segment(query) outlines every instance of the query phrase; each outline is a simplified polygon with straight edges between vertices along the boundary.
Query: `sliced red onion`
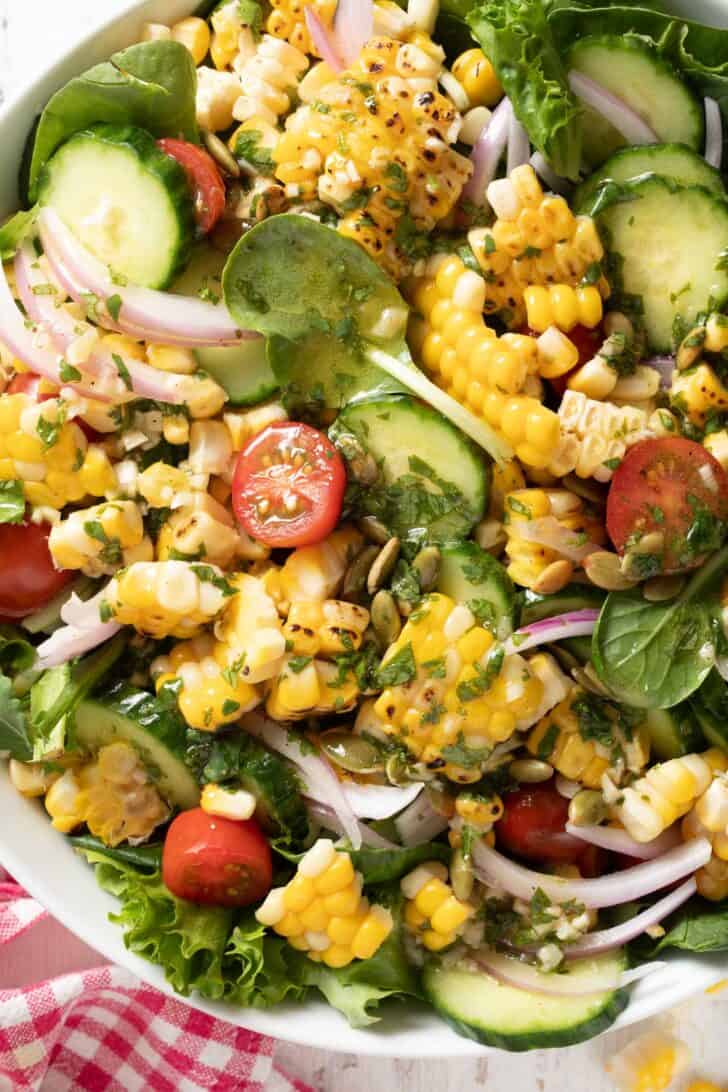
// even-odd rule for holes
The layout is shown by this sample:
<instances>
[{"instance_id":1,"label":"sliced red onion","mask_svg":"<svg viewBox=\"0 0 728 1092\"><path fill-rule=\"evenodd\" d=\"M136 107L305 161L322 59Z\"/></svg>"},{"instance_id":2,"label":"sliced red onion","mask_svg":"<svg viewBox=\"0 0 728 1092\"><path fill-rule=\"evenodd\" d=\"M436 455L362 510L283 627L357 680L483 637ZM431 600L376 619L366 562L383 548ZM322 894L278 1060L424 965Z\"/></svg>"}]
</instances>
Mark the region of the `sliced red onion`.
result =
<instances>
[{"instance_id":1,"label":"sliced red onion","mask_svg":"<svg viewBox=\"0 0 728 1092\"><path fill-rule=\"evenodd\" d=\"M355 63L364 45L373 35L374 19L374 7L373 0L339 0L334 18L333 29L338 53L349 66Z\"/></svg>"},{"instance_id":2,"label":"sliced red onion","mask_svg":"<svg viewBox=\"0 0 728 1092\"><path fill-rule=\"evenodd\" d=\"M326 828L340 835L345 835L344 828L336 814L332 809L316 801L307 798L307 809L310 815ZM362 843L373 848L390 849L402 848L380 835L361 821L358 825Z\"/></svg>"},{"instance_id":3,"label":"sliced red onion","mask_svg":"<svg viewBox=\"0 0 728 1092\"><path fill-rule=\"evenodd\" d=\"M485 204L487 187L495 176L498 165L508 142L510 123L513 112L510 100L505 96L493 113L488 124L484 128L473 147L470 158L473 164L473 172L463 191L463 196L477 206Z\"/></svg>"},{"instance_id":4,"label":"sliced red onion","mask_svg":"<svg viewBox=\"0 0 728 1092\"><path fill-rule=\"evenodd\" d=\"M639 843L630 837L626 831L605 826L591 825L584 826L566 823L566 831L586 842L613 852L641 860L651 860L661 856L682 842L680 830L674 826L649 843Z\"/></svg>"},{"instance_id":5,"label":"sliced red onion","mask_svg":"<svg viewBox=\"0 0 728 1092\"><path fill-rule=\"evenodd\" d=\"M624 136L629 144L637 145L658 143L659 139L657 135L641 116L617 96L597 82L575 70L571 70L568 74L569 85L574 95L599 114Z\"/></svg>"},{"instance_id":6,"label":"sliced red onion","mask_svg":"<svg viewBox=\"0 0 728 1092\"><path fill-rule=\"evenodd\" d=\"M359 784L352 782L344 782L342 786L344 794L356 816L360 818L379 820L386 819L399 813L416 799L424 787L423 782L413 782L405 787L387 785Z\"/></svg>"},{"instance_id":7,"label":"sliced red onion","mask_svg":"<svg viewBox=\"0 0 728 1092\"><path fill-rule=\"evenodd\" d=\"M507 151L507 174L517 167L528 163L531 150L528 134L522 123L517 119L512 109L509 121Z\"/></svg>"},{"instance_id":8,"label":"sliced red onion","mask_svg":"<svg viewBox=\"0 0 728 1092\"><path fill-rule=\"evenodd\" d=\"M427 793L422 793L413 803L394 820L397 831L404 846L415 846L429 842L448 827L448 820L434 809Z\"/></svg>"},{"instance_id":9,"label":"sliced red onion","mask_svg":"<svg viewBox=\"0 0 728 1092\"><path fill-rule=\"evenodd\" d=\"M83 367L100 376L111 400L121 403L139 396L170 404L182 404L185 400L185 390L189 384L189 376L162 372L152 366L121 354L113 354L100 344L92 350ZM26 244L18 250L15 261L16 281L21 300L28 314L47 329L56 347L63 353L76 339L92 329L89 323L77 321L52 295L39 294L33 290L44 283L44 277L35 260L34 251ZM120 378L114 355L119 356L131 382L131 391Z\"/></svg>"},{"instance_id":10,"label":"sliced red onion","mask_svg":"<svg viewBox=\"0 0 728 1092\"><path fill-rule=\"evenodd\" d=\"M568 195L571 191L572 187L569 181L556 174L540 151L535 151L529 161L533 168L540 177L547 185L552 192L562 195Z\"/></svg>"},{"instance_id":11,"label":"sliced red onion","mask_svg":"<svg viewBox=\"0 0 728 1092\"><path fill-rule=\"evenodd\" d=\"M585 609L545 619L520 628L504 644L506 654L521 653L538 645L580 636L588 636L592 634L599 616L599 611L592 609Z\"/></svg>"},{"instance_id":12,"label":"sliced red onion","mask_svg":"<svg viewBox=\"0 0 728 1092\"><path fill-rule=\"evenodd\" d=\"M199 299L180 296L132 285L122 286L115 284L107 267L82 246L52 208L44 207L39 214L38 225L43 247L56 278L76 301L83 304L85 295L93 295L98 301L99 322L106 328L126 332L133 336L182 346L225 345L238 344L241 340L260 337L257 333L239 330L222 303L214 305ZM111 319L106 310L106 301L113 297L120 301L118 319Z\"/></svg>"},{"instance_id":13,"label":"sliced red onion","mask_svg":"<svg viewBox=\"0 0 728 1092\"><path fill-rule=\"evenodd\" d=\"M249 714L242 722L243 728L294 764L305 782L305 795L332 809L339 820L346 835L354 848L360 848L362 841L359 823L343 791L341 783L328 762L320 754L306 753L283 726L258 714Z\"/></svg>"},{"instance_id":14,"label":"sliced red onion","mask_svg":"<svg viewBox=\"0 0 728 1092\"><path fill-rule=\"evenodd\" d=\"M608 907L636 900L676 882L706 864L712 853L711 843L705 838L698 838L672 849L659 858L639 864L621 872L592 879L568 879L533 871L505 857L481 840L475 844L472 850L476 874L481 881L491 886L501 887L516 897L529 901L539 887L555 904L574 900L589 908Z\"/></svg>"},{"instance_id":15,"label":"sliced red onion","mask_svg":"<svg viewBox=\"0 0 728 1092\"><path fill-rule=\"evenodd\" d=\"M660 388L667 391L671 386L676 364L674 356L659 355L646 359L642 363L646 366L658 372L660 379Z\"/></svg>"},{"instance_id":16,"label":"sliced red onion","mask_svg":"<svg viewBox=\"0 0 728 1092\"><path fill-rule=\"evenodd\" d=\"M604 548L595 543L580 541L580 534L564 527L552 516L546 516L518 523L518 536L531 542L552 548L569 560L580 563L592 553Z\"/></svg>"},{"instance_id":17,"label":"sliced red onion","mask_svg":"<svg viewBox=\"0 0 728 1092\"><path fill-rule=\"evenodd\" d=\"M709 97L705 97L704 102L706 136L704 157L707 163L717 169L721 168L723 149L723 134L721 110L717 101Z\"/></svg>"},{"instance_id":18,"label":"sliced red onion","mask_svg":"<svg viewBox=\"0 0 728 1092\"><path fill-rule=\"evenodd\" d=\"M543 973L534 964L490 950L477 953L476 961L486 972L498 981L511 987L547 996L574 997L591 996L623 987L663 967L665 962L654 961L620 973L613 961L591 958L579 960L582 966L577 977L567 974ZM591 962L591 967L583 966Z\"/></svg>"},{"instance_id":19,"label":"sliced red onion","mask_svg":"<svg viewBox=\"0 0 728 1092\"><path fill-rule=\"evenodd\" d=\"M106 594L105 588L90 599L82 600L74 593L61 609L60 616L66 624L58 629L45 641L38 646L35 667L40 670L61 665L97 647L120 631L123 626L112 620L105 622L101 620L99 611Z\"/></svg>"},{"instance_id":20,"label":"sliced red onion","mask_svg":"<svg viewBox=\"0 0 728 1092\"><path fill-rule=\"evenodd\" d=\"M338 51L338 44L332 32L325 26L317 13L312 7L307 5L303 8L306 25L314 46L317 52L333 72L338 73L344 70L346 66Z\"/></svg>"}]
</instances>

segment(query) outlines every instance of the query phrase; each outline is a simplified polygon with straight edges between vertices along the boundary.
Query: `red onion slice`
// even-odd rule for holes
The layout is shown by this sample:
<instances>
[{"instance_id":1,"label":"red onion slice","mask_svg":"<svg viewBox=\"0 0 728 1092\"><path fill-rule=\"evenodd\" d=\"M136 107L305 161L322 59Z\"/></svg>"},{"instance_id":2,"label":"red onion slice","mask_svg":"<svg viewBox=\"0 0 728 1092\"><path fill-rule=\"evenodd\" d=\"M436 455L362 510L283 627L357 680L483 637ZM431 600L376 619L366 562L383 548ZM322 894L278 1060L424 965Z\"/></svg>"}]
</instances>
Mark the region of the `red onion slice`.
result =
<instances>
[{"instance_id":1,"label":"red onion slice","mask_svg":"<svg viewBox=\"0 0 728 1092\"><path fill-rule=\"evenodd\" d=\"M105 597L106 589L104 588L89 600L82 600L74 593L61 609L60 614L65 624L37 647L37 659L34 667L39 670L61 665L97 647L120 631L122 626L114 621L103 622L100 617L99 609Z\"/></svg>"},{"instance_id":2,"label":"red onion slice","mask_svg":"<svg viewBox=\"0 0 728 1092\"><path fill-rule=\"evenodd\" d=\"M492 950L477 953L476 961L488 974L505 985L532 993L555 997L590 997L625 986L663 967L665 962L652 962L620 973L612 960L601 960L595 956L581 959L578 977L569 974L545 973L532 964Z\"/></svg>"},{"instance_id":3,"label":"red onion slice","mask_svg":"<svg viewBox=\"0 0 728 1092\"><path fill-rule=\"evenodd\" d=\"M508 132L507 155L507 174L517 167L528 163L531 150L528 134L524 126L515 116L515 112L511 110Z\"/></svg>"},{"instance_id":4,"label":"red onion slice","mask_svg":"<svg viewBox=\"0 0 728 1092\"><path fill-rule=\"evenodd\" d=\"M314 800L307 798L306 802L308 813L326 829L340 835L345 835L344 828L336 814L332 809ZM380 835L361 821L358 825L362 843L373 848L390 849L397 849L402 848Z\"/></svg>"},{"instance_id":5,"label":"red onion slice","mask_svg":"<svg viewBox=\"0 0 728 1092\"><path fill-rule=\"evenodd\" d=\"M534 170L547 185L552 192L562 195L568 195L571 191L572 187L569 181L556 174L540 151L534 152L529 161Z\"/></svg>"},{"instance_id":6,"label":"red onion slice","mask_svg":"<svg viewBox=\"0 0 728 1092\"><path fill-rule=\"evenodd\" d=\"M114 283L108 268L82 246L52 208L44 207L39 214L38 225L44 250L56 277L73 298L82 304L84 295L90 294L99 300L99 320L105 328L126 332L133 336L182 346L223 345L238 344L241 340L260 337L257 333L239 330L223 304L211 304L199 299L185 297L132 285L120 286ZM105 301L116 296L120 301L118 319L112 319L106 312Z\"/></svg>"},{"instance_id":7,"label":"red onion slice","mask_svg":"<svg viewBox=\"0 0 728 1092\"><path fill-rule=\"evenodd\" d=\"M599 616L599 611L592 609L585 609L541 620L519 629L504 643L506 655L522 652L539 645L578 636L588 636L592 634Z\"/></svg>"},{"instance_id":8,"label":"red onion slice","mask_svg":"<svg viewBox=\"0 0 728 1092\"><path fill-rule=\"evenodd\" d=\"M422 793L414 802L394 820L397 831L403 844L408 847L419 845L428 842L448 828L448 820L433 808L427 793Z\"/></svg>"},{"instance_id":9,"label":"red onion slice","mask_svg":"<svg viewBox=\"0 0 728 1092\"><path fill-rule=\"evenodd\" d=\"M487 187L495 176L498 165L508 142L510 123L513 112L510 100L505 96L493 113L488 124L484 128L473 147L470 158L473 164L473 172L463 191L463 196L477 206L485 204Z\"/></svg>"},{"instance_id":10,"label":"red onion slice","mask_svg":"<svg viewBox=\"0 0 728 1092\"><path fill-rule=\"evenodd\" d=\"M657 135L641 116L617 96L597 82L575 70L571 70L568 74L569 85L574 95L608 121L630 144L637 145L658 143L659 139Z\"/></svg>"},{"instance_id":11,"label":"red onion slice","mask_svg":"<svg viewBox=\"0 0 728 1092\"><path fill-rule=\"evenodd\" d=\"M338 0L333 26L334 35L338 53L350 67L357 60L363 46L373 36L374 12L373 0Z\"/></svg>"},{"instance_id":12,"label":"red onion slice","mask_svg":"<svg viewBox=\"0 0 728 1092\"><path fill-rule=\"evenodd\" d=\"M717 169L721 168L723 151L723 134L721 110L717 101L709 97L705 97L704 102L706 136L704 157L707 163Z\"/></svg>"},{"instance_id":13,"label":"red onion slice","mask_svg":"<svg viewBox=\"0 0 728 1092\"><path fill-rule=\"evenodd\" d=\"M681 843L681 834L676 825L670 828L657 838L647 843L638 843L623 830L604 826L593 825L583 826L566 823L566 831L586 842L613 852L641 860L651 860L661 856Z\"/></svg>"},{"instance_id":14,"label":"red onion slice","mask_svg":"<svg viewBox=\"0 0 728 1092\"><path fill-rule=\"evenodd\" d=\"M380 820L389 818L399 813L416 799L424 787L422 782L414 782L405 787L387 785L359 784L352 782L344 782L342 786L344 794L354 813L358 818Z\"/></svg>"},{"instance_id":15,"label":"red onion slice","mask_svg":"<svg viewBox=\"0 0 728 1092\"><path fill-rule=\"evenodd\" d=\"M242 724L243 728L294 764L300 772L305 783L305 794L333 810L340 822L346 835L355 849L361 848L362 840L359 823L344 794L341 783L328 762L318 754L305 753L296 740L281 725L258 714L253 713L243 719Z\"/></svg>"},{"instance_id":16,"label":"red onion slice","mask_svg":"<svg viewBox=\"0 0 728 1092\"><path fill-rule=\"evenodd\" d=\"M531 542L549 547L557 551L567 559L579 563L592 553L604 548L593 542L581 542L579 534L564 527L551 515L517 523L519 537Z\"/></svg>"},{"instance_id":17,"label":"red onion slice","mask_svg":"<svg viewBox=\"0 0 728 1092\"><path fill-rule=\"evenodd\" d=\"M333 72L338 73L344 70L346 66L338 51L338 46L333 34L325 26L317 13L312 7L307 5L304 9L304 14L306 25L314 46L317 52Z\"/></svg>"},{"instance_id":18,"label":"red onion slice","mask_svg":"<svg viewBox=\"0 0 728 1092\"><path fill-rule=\"evenodd\" d=\"M698 838L672 849L659 858L639 864L621 872L593 879L567 879L533 871L507 858L481 841L473 846L473 856L476 874L483 883L504 889L516 897L529 901L539 887L554 903L562 903L573 899L588 908L608 907L636 900L674 883L703 866L710 858L712 851L710 842L704 838Z\"/></svg>"}]
</instances>

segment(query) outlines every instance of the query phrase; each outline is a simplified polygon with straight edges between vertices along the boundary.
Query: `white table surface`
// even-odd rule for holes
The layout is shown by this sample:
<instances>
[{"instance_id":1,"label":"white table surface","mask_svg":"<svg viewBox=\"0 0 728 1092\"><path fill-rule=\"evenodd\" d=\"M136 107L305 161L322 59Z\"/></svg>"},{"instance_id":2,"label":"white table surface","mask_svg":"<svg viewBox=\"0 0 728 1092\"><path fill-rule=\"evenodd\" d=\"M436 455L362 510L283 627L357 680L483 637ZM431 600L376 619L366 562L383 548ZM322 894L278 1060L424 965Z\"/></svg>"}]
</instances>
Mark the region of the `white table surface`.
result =
<instances>
[{"instance_id":1,"label":"white table surface","mask_svg":"<svg viewBox=\"0 0 728 1092\"><path fill-rule=\"evenodd\" d=\"M465 1092L484 1089L502 1092L608 1092L613 1086L605 1074L604 1064L611 1054L635 1036L636 1028L570 1049L517 1056L503 1054L486 1056L480 1061L415 1062L364 1058L282 1045L277 1056L289 1072L312 1084L319 1092L431 1092ZM5 97L37 74L74 42L75 38L126 5L124 0L0 0L0 96ZM713 997L700 997L658 1020L688 1044L692 1052L693 1074L728 1081L728 1043L726 1039L728 989ZM48 951L46 973L57 973L66 966L94 963L92 954L70 940L66 955L70 962L59 965L57 939ZM44 941L43 933L33 932L33 964L38 967ZM28 953L17 952L17 981L28 964ZM16 972L8 964L2 968L2 985L10 985Z\"/></svg>"}]
</instances>

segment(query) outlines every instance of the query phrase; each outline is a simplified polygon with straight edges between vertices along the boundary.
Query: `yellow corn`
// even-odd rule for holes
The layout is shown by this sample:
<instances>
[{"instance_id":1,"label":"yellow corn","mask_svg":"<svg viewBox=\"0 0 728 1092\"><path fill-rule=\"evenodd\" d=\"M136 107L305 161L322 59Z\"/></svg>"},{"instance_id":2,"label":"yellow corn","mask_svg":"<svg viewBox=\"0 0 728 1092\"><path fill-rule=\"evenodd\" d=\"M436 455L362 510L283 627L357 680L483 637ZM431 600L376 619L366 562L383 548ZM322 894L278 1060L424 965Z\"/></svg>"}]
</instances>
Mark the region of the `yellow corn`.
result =
<instances>
[{"instance_id":1,"label":"yellow corn","mask_svg":"<svg viewBox=\"0 0 728 1092\"><path fill-rule=\"evenodd\" d=\"M597 288L593 286L584 286L575 288L567 284L552 284L547 286L537 285L528 285L524 292L528 326L539 333L543 333L552 325L568 334L577 324L590 328L597 326L602 318L602 298Z\"/></svg>"},{"instance_id":2,"label":"yellow corn","mask_svg":"<svg viewBox=\"0 0 728 1092\"><path fill-rule=\"evenodd\" d=\"M420 318L410 326L410 342L413 352L437 384L495 428L513 447L521 462L531 467L542 468L547 466L559 442L560 433L558 417L535 397L524 393L539 371L547 362L540 349L541 342L524 335L509 334L499 337L484 323L482 311L487 282L473 270L468 270L457 255L430 261L424 277L409 282L409 299ZM577 358L579 352L564 338Z\"/></svg>"},{"instance_id":3,"label":"yellow corn","mask_svg":"<svg viewBox=\"0 0 728 1092\"><path fill-rule=\"evenodd\" d=\"M151 465L136 478L136 488L139 493L150 506L154 508L170 507L173 501L191 500L191 488L189 479L183 470L160 461Z\"/></svg>"},{"instance_id":4,"label":"yellow corn","mask_svg":"<svg viewBox=\"0 0 728 1092\"><path fill-rule=\"evenodd\" d=\"M271 682L265 710L272 719L286 722L312 715L322 716L348 712L355 707L360 694L353 671L321 659L313 659L306 655L285 657L279 676Z\"/></svg>"},{"instance_id":5,"label":"yellow corn","mask_svg":"<svg viewBox=\"0 0 728 1092\"><path fill-rule=\"evenodd\" d=\"M226 569L238 552L239 536L230 513L208 493L198 492L193 495L192 502L174 510L161 528L157 541L157 557L160 561L182 556L192 560L203 559Z\"/></svg>"},{"instance_id":6,"label":"yellow corn","mask_svg":"<svg viewBox=\"0 0 728 1092\"><path fill-rule=\"evenodd\" d=\"M216 618L236 591L233 585L227 583L219 569L211 565L172 560L159 562L136 562L116 576L107 587L102 612L123 625L131 625L140 633L159 639L169 636L185 638L195 636L202 626Z\"/></svg>"},{"instance_id":7,"label":"yellow corn","mask_svg":"<svg viewBox=\"0 0 728 1092\"><path fill-rule=\"evenodd\" d=\"M403 878L401 882L401 888L406 897L404 919L407 926L429 951L439 951L453 943L461 932L467 921L475 911L475 907L455 896L451 887L432 867L425 864Z\"/></svg>"},{"instance_id":8,"label":"yellow corn","mask_svg":"<svg viewBox=\"0 0 728 1092\"><path fill-rule=\"evenodd\" d=\"M493 106L503 97L503 89L491 63L479 48L474 48L461 53L454 62L452 69L453 74L462 85L472 106Z\"/></svg>"},{"instance_id":9,"label":"yellow corn","mask_svg":"<svg viewBox=\"0 0 728 1092\"><path fill-rule=\"evenodd\" d=\"M339 588L349 565L363 546L363 536L352 527L346 525L339 528L319 545L298 548L290 554L281 569L270 569L265 578L266 588L282 613L287 613L290 604L300 601L323 601L333 597Z\"/></svg>"},{"instance_id":10,"label":"yellow corn","mask_svg":"<svg viewBox=\"0 0 728 1092\"><path fill-rule=\"evenodd\" d=\"M266 31L277 38L284 39L290 44L305 54L320 56L311 39L306 25L304 11L304 0L271 0L271 12L266 22ZM331 27L336 9L336 0L312 0L310 5L325 27Z\"/></svg>"},{"instance_id":11,"label":"yellow corn","mask_svg":"<svg viewBox=\"0 0 728 1092\"><path fill-rule=\"evenodd\" d=\"M229 432L233 451L237 452L242 450L253 437L258 434L271 424L287 420L288 415L284 407L278 402L270 402L245 410L226 411L223 415L223 421Z\"/></svg>"},{"instance_id":12,"label":"yellow corn","mask_svg":"<svg viewBox=\"0 0 728 1092\"><path fill-rule=\"evenodd\" d=\"M221 665L219 651L213 636L206 634L174 646L168 655L157 658L151 666L157 692L163 687L179 680L181 684L177 697L180 711L189 725L196 729L214 731L218 726L239 720L242 714L255 707L261 700L260 692L243 678L241 669L236 671Z\"/></svg>"},{"instance_id":13,"label":"yellow corn","mask_svg":"<svg viewBox=\"0 0 728 1092\"><path fill-rule=\"evenodd\" d=\"M645 437L652 435L651 416L643 409L631 406L616 406L611 403L598 401L576 390L567 390L563 395L558 413L562 437L549 465L549 470L558 477L574 471L579 478L592 477L601 482L608 482L626 451Z\"/></svg>"},{"instance_id":14,"label":"yellow corn","mask_svg":"<svg viewBox=\"0 0 728 1092\"><path fill-rule=\"evenodd\" d=\"M725 1092L718 1085L711 1081L702 1079L698 1079L691 1082L686 1088L686 1092Z\"/></svg>"},{"instance_id":15,"label":"yellow corn","mask_svg":"<svg viewBox=\"0 0 728 1092\"><path fill-rule=\"evenodd\" d=\"M192 16L182 19L171 27L171 39L182 44L190 52L196 66L201 64L207 54L210 44L210 30L206 20Z\"/></svg>"},{"instance_id":16,"label":"yellow corn","mask_svg":"<svg viewBox=\"0 0 728 1092\"><path fill-rule=\"evenodd\" d=\"M138 561L150 561L153 556L152 542L145 534L141 512L133 501L112 501L72 512L67 518L53 526L49 538L49 548L55 564L59 569L79 569L92 577L113 573L122 566Z\"/></svg>"},{"instance_id":17,"label":"yellow corn","mask_svg":"<svg viewBox=\"0 0 728 1092\"><path fill-rule=\"evenodd\" d=\"M285 887L273 889L256 912L257 920L287 939L311 958L333 968L346 966L355 959L369 959L392 932L393 920L390 912L381 906L373 905L362 894L362 876L355 871L349 853L335 851L332 841L320 838L300 861L295 875Z\"/></svg>"},{"instance_id":18,"label":"yellow corn","mask_svg":"<svg viewBox=\"0 0 728 1092\"><path fill-rule=\"evenodd\" d=\"M711 769L705 758L697 754L691 754L655 765L636 781L621 790L619 800L612 805L611 811L614 818L618 819L636 841L643 842L651 841L678 819L687 814L711 783Z\"/></svg>"},{"instance_id":19,"label":"yellow corn","mask_svg":"<svg viewBox=\"0 0 728 1092\"><path fill-rule=\"evenodd\" d=\"M273 678L282 668L286 645L281 622L275 604L268 592L264 581L249 574L237 573L230 577L230 584L238 593L228 604L215 629L219 643L216 647L216 655L221 667L238 671L242 679L253 684Z\"/></svg>"},{"instance_id":20,"label":"yellow corn","mask_svg":"<svg viewBox=\"0 0 728 1092\"><path fill-rule=\"evenodd\" d=\"M321 602L292 602L283 631L290 651L297 655L320 656L327 657L357 650L361 645L364 633L369 623L369 612L364 608L351 603L333 600Z\"/></svg>"},{"instance_id":21,"label":"yellow corn","mask_svg":"<svg viewBox=\"0 0 728 1092\"><path fill-rule=\"evenodd\" d=\"M701 363L693 368L675 374L670 392L671 405L676 409L685 413L694 424L703 425L709 412L722 412L728 409L728 390L723 384L711 366L705 363Z\"/></svg>"},{"instance_id":22,"label":"yellow corn","mask_svg":"<svg viewBox=\"0 0 728 1092\"><path fill-rule=\"evenodd\" d=\"M68 503L77 502L87 495L98 497L115 491L117 483L115 473L103 448L95 444L89 445L83 433L74 422L64 422L64 402L53 399L38 404L24 394L1 394L0 399L0 481L22 480L26 499L31 505L62 510Z\"/></svg>"},{"instance_id":23,"label":"yellow corn","mask_svg":"<svg viewBox=\"0 0 728 1092\"><path fill-rule=\"evenodd\" d=\"M211 58L216 69L222 70L231 66L239 51L239 42L243 26L240 16L240 7L236 0L231 0L227 4L217 7L213 12L210 19L212 30L210 49Z\"/></svg>"},{"instance_id":24,"label":"yellow corn","mask_svg":"<svg viewBox=\"0 0 728 1092\"><path fill-rule=\"evenodd\" d=\"M355 65L319 89L315 102L304 103L289 116L274 155L277 178L287 186L287 192L307 201L317 198L334 207L341 217L337 230L360 243L390 274L400 278L413 267L413 258L399 246L398 225L406 212L418 230L426 233L451 212L472 169L470 162L450 147L459 133L460 117L450 100L437 92L436 82L442 63L413 43L402 44L388 37L374 37L364 46Z\"/></svg>"},{"instance_id":25,"label":"yellow corn","mask_svg":"<svg viewBox=\"0 0 728 1092\"><path fill-rule=\"evenodd\" d=\"M61 775L61 771L49 770L46 763L24 763L14 759L10 759L9 766L9 776L14 787L20 794L29 798L44 796L53 784Z\"/></svg>"},{"instance_id":26,"label":"yellow corn","mask_svg":"<svg viewBox=\"0 0 728 1092\"><path fill-rule=\"evenodd\" d=\"M279 118L290 110L291 104L290 92L297 87L302 75L308 67L308 60L304 52L292 45L274 36L264 35L258 43L248 40L232 63L233 68L241 84L242 93L233 106L233 116L238 121L260 123L275 127Z\"/></svg>"},{"instance_id":27,"label":"yellow corn","mask_svg":"<svg viewBox=\"0 0 728 1092\"><path fill-rule=\"evenodd\" d=\"M502 800L498 795L485 799L472 796L462 792L457 798L455 804L455 812L467 825L488 831L503 815L504 807Z\"/></svg>"},{"instance_id":28,"label":"yellow corn","mask_svg":"<svg viewBox=\"0 0 728 1092\"><path fill-rule=\"evenodd\" d=\"M504 657L494 648L494 637L485 629L477 625L469 609L438 593L426 598L383 657L381 671L393 679L376 701L361 708L356 729L372 731L400 740L414 757L456 782L475 782L481 775L481 765L495 744L509 738L523 719L529 718L543 697L543 684L519 655Z\"/></svg>"},{"instance_id":29,"label":"yellow corn","mask_svg":"<svg viewBox=\"0 0 728 1092\"><path fill-rule=\"evenodd\" d=\"M723 469L728 470L728 429L723 429L707 435L703 441L703 445L710 453L721 465Z\"/></svg>"},{"instance_id":30,"label":"yellow corn","mask_svg":"<svg viewBox=\"0 0 728 1092\"><path fill-rule=\"evenodd\" d=\"M728 756L717 749L712 749L702 755L713 773L713 780L682 821L682 832L684 840L705 836L711 842L713 853L707 864L695 874L699 893L712 901L720 901L728 896L728 780L725 773L728 768Z\"/></svg>"},{"instance_id":31,"label":"yellow corn","mask_svg":"<svg viewBox=\"0 0 728 1092\"><path fill-rule=\"evenodd\" d=\"M508 573L514 581L524 587L539 590L539 580L547 568L564 557L557 549L526 538L524 532L527 527L534 529L542 528L542 537L550 538L561 529L573 533L573 546L588 541L602 544L607 540L603 524L589 512L582 499L567 490L548 490L528 488L509 493L505 498L504 526L507 535L506 552L509 558ZM577 566L570 561L572 574ZM568 572L564 583L570 578Z\"/></svg>"},{"instance_id":32,"label":"yellow corn","mask_svg":"<svg viewBox=\"0 0 728 1092\"><path fill-rule=\"evenodd\" d=\"M208 814L238 821L246 820L252 817L256 809L257 803L256 797L251 793L242 789L230 790L212 783L208 783L203 788L200 800L200 807Z\"/></svg>"},{"instance_id":33,"label":"yellow corn","mask_svg":"<svg viewBox=\"0 0 728 1092\"><path fill-rule=\"evenodd\" d=\"M665 1092L675 1079L686 1070L689 1059L689 1051L683 1042L657 1031L648 1031L632 1041L628 1046L611 1057L606 1066L618 1092Z\"/></svg>"},{"instance_id":34,"label":"yellow corn","mask_svg":"<svg viewBox=\"0 0 728 1092\"><path fill-rule=\"evenodd\" d=\"M198 362L192 350L179 347L161 344L149 343L146 347L146 356L149 364L162 371L190 375L195 373L199 367Z\"/></svg>"}]
</instances>

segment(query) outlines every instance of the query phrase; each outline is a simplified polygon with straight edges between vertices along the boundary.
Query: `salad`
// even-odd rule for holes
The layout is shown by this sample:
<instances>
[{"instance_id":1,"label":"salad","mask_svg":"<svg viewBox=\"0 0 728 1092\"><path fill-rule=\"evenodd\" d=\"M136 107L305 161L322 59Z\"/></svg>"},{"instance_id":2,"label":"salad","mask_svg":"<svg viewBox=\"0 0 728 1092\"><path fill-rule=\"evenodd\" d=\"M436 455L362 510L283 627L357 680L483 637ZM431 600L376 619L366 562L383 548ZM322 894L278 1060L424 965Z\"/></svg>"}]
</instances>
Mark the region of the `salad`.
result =
<instances>
[{"instance_id":1,"label":"salad","mask_svg":"<svg viewBox=\"0 0 728 1092\"><path fill-rule=\"evenodd\" d=\"M15 789L42 802L50 821L115 897L127 947L161 966L175 990L248 1007L303 1001L318 992L358 1027L389 1017L385 1000L426 1001L462 1034L511 1051L572 1044L609 1027L663 950L728 950L728 199L721 170L728 91L728 33L678 19L657 8L570 0L411 0L406 7L382 0L224 0L207 13L140 29L140 41L58 89L30 134L21 172L22 208L0 228L0 745Z\"/></svg>"}]
</instances>

